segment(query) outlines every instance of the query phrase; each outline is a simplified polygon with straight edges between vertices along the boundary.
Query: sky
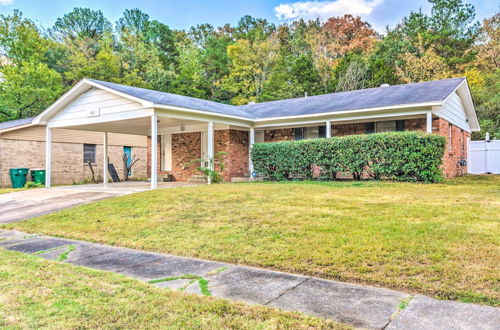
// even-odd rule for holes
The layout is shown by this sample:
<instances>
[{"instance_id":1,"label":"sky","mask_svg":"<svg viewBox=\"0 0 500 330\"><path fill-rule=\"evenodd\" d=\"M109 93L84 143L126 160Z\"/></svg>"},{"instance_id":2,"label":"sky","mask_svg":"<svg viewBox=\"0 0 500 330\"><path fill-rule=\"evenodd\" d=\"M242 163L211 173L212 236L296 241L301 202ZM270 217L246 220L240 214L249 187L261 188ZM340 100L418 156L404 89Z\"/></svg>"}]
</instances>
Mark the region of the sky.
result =
<instances>
[{"instance_id":1,"label":"sky","mask_svg":"<svg viewBox=\"0 0 500 330\"><path fill-rule=\"evenodd\" d=\"M185 29L198 24L209 23L215 26L221 26L226 23L235 24L243 16L248 14L255 17L264 18L275 23L289 22L299 18L325 18L347 14L358 15L372 24L377 31L383 32L386 26L392 27L404 16L421 8L427 13L431 8L426 0L318 0L314 1L272 0L253 0L249 1L225 0L140 0L21 0L0 0L0 14L10 14L15 9L21 10L25 16L46 28L51 27L56 19L76 7L86 7L94 9L100 9L108 19L114 22L119 18L125 9L139 8L150 15L152 19L156 19L175 29ZM500 10L500 2L493 0L464 0L475 5L478 20L490 17Z\"/></svg>"}]
</instances>

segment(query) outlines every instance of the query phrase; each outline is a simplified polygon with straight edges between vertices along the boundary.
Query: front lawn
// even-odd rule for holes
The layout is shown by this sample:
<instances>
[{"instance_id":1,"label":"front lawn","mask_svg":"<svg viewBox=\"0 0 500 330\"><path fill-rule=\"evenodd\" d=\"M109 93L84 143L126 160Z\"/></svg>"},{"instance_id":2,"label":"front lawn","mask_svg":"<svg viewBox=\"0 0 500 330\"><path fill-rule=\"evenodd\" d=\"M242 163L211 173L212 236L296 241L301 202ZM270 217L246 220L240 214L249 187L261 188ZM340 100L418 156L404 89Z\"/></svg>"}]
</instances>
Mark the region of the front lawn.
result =
<instances>
[{"instance_id":1,"label":"front lawn","mask_svg":"<svg viewBox=\"0 0 500 330\"><path fill-rule=\"evenodd\" d=\"M500 176L470 176L448 181L443 184L423 184L376 182L310 182L227 184L151 191L106 200L45 216L4 226L28 232L45 234L192 257L250 265L350 282L364 283L382 287L387 287L449 299L496 305L500 304L500 225Z\"/></svg>"},{"instance_id":2,"label":"front lawn","mask_svg":"<svg viewBox=\"0 0 500 330\"><path fill-rule=\"evenodd\" d=\"M43 328L60 329L151 329L165 328L180 329L188 328L221 329L233 328L239 329L294 328L334 328L345 329L349 328L332 322L297 313L281 312L276 309L246 305L225 300L185 294L177 291L162 289L119 275L51 261L10 251L0 250L0 328L13 329Z\"/></svg>"},{"instance_id":3,"label":"front lawn","mask_svg":"<svg viewBox=\"0 0 500 330\"><path fill-rule=\"evenodd\" d=\"M10 193L11 192L23 190L23 188L18 189L10 188L0 188L0 194Z\"/></svg>"}]
</instances>

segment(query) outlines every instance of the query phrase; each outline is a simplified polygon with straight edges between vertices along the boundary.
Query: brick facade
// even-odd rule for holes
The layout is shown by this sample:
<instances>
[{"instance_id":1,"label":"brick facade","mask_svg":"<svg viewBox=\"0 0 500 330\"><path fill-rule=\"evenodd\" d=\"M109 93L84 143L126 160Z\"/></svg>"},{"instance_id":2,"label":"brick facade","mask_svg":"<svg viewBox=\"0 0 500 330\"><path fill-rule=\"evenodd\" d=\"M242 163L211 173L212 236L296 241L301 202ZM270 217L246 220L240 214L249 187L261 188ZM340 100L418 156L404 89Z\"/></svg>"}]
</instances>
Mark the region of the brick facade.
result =
<instances>
[{"instance_id":1,"label":"brick facade","mask_svg":"<svg viewBox=\"0 0 500 330\"><path fill-rule=\"evenodd\" d=\"M466 174L467 170L467 166L461 166L458 161L467 159L467 140L471 135L467 132L441 118L433 118L433 128L432 132L443 136L447 139L446 150L443 159L443 170L446 177L450 178ZM338 124L332 125L332 135L337 137L357 134L365 134L365 123L354 123L350 124ZM277 129L275 130L265 130L265 142L274 142L286 140L293 140L293 129ZM417 118L415 119L406 119L404 123L405 131L419 131L426 132L426 118Z\"/></svg>"},{"instance_id":2,"label":"brick facade","mask_svg":"<svg viewBox=\"0 0 500 330\"><path fill-rule=\"evenodd\" d=\"M214 141L215 145L215 152L226 152L225 161L226 168L223 174L225 180L230 181L231 177L244 177L248 172L248 159L249 151L248 147L249 143L249 133L250 132L230 129L232 130L225 130L215 131Z\"/></svg>"},{"instance_id":3,"label":"brick facade","mask_svg":"<svg viewBox=\"0 0 500 330\"><path fill-rule=\"evenodd\" d=\"M216 130L214 136L215 152L228 152L225 160L226 168L223 174L225 180L229 181L232 177L242 177L248 173L248 153L249 135L248 131L230 130ZM201 158L201 132L187 133L172 134L172 172L160 172L160 161L161 140L158 136L158 170L160 174L164 173L173 174L175 181L185 181L196 173L196 163L188 168L184 168L188 162L194 159ZM467 139L470 134L440 118L433 118L433 133L439 134L447 138L447 145L445 154L443 158L443 169L446 177L455 177L466 173L466 166L459 166L459 160L467 158ZM342 124L332 125L332 136L342 136L365 133L365 123L355 123L353 124ZM294 139L293 129L273 129L264 131L264 142L274 142ZM405 131L426 131L426 118L405 119ZM148 176L150 176L150 156L151 145L150 138L148 138ZM451 141L449 133L451 129Z\"/></svg>"},{"instance_id":4,"label":"brick facade","mask_svg":"<svg viewBox=\"0 0 500 330\"><path fill-rule=\"evenodd\" d=\"M467 173L467 166L460 165L460 160L467 160L467 141L471 136L471 134L450 123L444 119L440 118L433 118L433 133L441 135L446 138L446 146L443 158L443 170L446 177L450 178L463 175Z\"/></svg>"},{"instance_id":5,"label":"brick facade","mask_svg":"<svg viewBox=\"0 0 500 330\"><path fill-rule=\"evenodd\" d=\"M264 142L276 142L286 140L293 140L294 136L293 129L273 129L271 130L265 130L264 135Z\"/></svg>"},{"instance_id":6,"label":"brick facade","mask_svg":"<svg viewBox=\"0 0 500 330\"><path fill-rule=\"evenodd\" d=\"M201 158L201 132L191 132L189 133L180 133L172 134L172 171L161 171L161 139L159 135L158 140L158 163L157 168L159 174L172 174L175 181L185 181L190 178L193 174L199 174L196 170L197 164L193 164L186 169L186 164L193 160ZM243 177L248 171L248 153L249 133L245 131L234 130L218 130L214 131L214 152L226 152L225 161L226 168L223 174L225 180L230 181L231 177ZM150 166L151 140L149 136L147 149L148 159L148 177L150 177Z\"/></svg>"},{"instance_id":7,"label":"brick facade","mask_svg":"<svg viewBox=\"0 0 500 330\"><path fill-rule=\"evenodd\" d=\"M0 186L6 187L11 185L9 169L16 167L25 167L34 169L38 168L45 169L45 142L39 141L18 140L8 139L0 139ZM71 184L91 177L89 166L83 163L83 144L75 143L68 143L52 142L52 184ZM141 159L133 166L133 176L139 178L144 178L147 176L146 169L146 148L140 147L132 147L132 154ZM114 165L121 179L122 178L123 166L122 162L123 146L109 146L109 162ZM96 164L93 166L96 176L102 176L102 166L103 152L102 145L96 145ZM30 180L30 174L27 179Z\"/></svg>"}]
</instances>

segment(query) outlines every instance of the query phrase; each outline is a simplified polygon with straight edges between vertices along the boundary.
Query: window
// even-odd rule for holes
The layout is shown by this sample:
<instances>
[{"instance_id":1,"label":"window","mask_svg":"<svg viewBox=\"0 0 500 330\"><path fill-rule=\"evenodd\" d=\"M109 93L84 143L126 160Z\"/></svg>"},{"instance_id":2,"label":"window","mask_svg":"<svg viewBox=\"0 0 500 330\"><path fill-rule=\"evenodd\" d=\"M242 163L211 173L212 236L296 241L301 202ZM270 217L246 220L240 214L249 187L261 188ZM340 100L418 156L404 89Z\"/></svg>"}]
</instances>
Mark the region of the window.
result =
<instances>
[{"instance_id":1,"label":"window","mask_svg":"<svg viewBox=\"0 0 500 330\"><path fill-rule=\"evenodd\" d=\"M391 132L396 131L396 121L385 121L381 122L376 122L375 129L376 127L376 133Z\"/></svg>"},{"instance_id":2,"label":"window","mask_svg":"<svg viewBox=\"0 0 500 330\"><path fill-rule=\"evenodd\" d=\"M396 131L405 131L405 121L403 120L397 120L396 123Z\"/></svg>"},{"instance_id":3,"label":"window","mask_svg":"<svg viewBox=\"0 0 500 330\"><path fill-rule=\"evenodd\" d=\"M318 138L322 138L326 137L326 126L323 125L321 126L303 127L299 128L295 128L293 129L294 135L294 139L296 140L309 139Z\"/></svg>"},{"instance_id":4,"label":"window","mask_svg":"<svg viewBox=\"0 0 500 330\"><path fill-rule=\"evenodd\" d=\"M375 132L375 123L371 122L372 123L365 123L365 134L370 134Z\"/></svg>"},{"instance_id":5,"label":"window","mask_svg":"<svg viewBox=\"0 0 500 330\"><path fill-rule=\"evenodd\" d=\"M96 145L94 144L84 144L83 155L83 161L86 165L88 162L95 163L96 163Z\"/></svg>"}]
</instances>

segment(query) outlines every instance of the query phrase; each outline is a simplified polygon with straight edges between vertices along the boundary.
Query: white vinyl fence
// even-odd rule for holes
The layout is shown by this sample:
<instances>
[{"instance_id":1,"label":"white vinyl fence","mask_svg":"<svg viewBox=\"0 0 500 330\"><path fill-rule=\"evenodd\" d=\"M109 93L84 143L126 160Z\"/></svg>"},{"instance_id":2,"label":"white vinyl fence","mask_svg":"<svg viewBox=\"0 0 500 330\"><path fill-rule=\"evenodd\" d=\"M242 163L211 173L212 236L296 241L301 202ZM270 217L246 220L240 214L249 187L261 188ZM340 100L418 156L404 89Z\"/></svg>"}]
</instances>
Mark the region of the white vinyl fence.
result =
<instances>
[{"instance_id":1,"label":"white vinyl fence","mask_svg":"<svg viewBox=\"0 0 500 330\"><path fill-rule=\"evenodd\" d=\"M470 141L468 149L468 173L475 174L486 174L484 173L500 174L500 140L491 140L490 142L482 141Z\"/></svg>"}]
</instances>

